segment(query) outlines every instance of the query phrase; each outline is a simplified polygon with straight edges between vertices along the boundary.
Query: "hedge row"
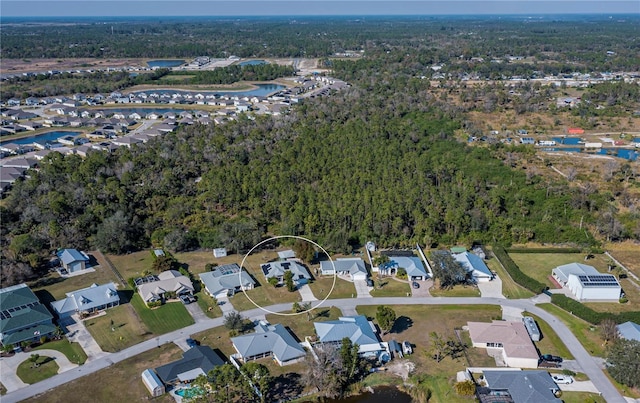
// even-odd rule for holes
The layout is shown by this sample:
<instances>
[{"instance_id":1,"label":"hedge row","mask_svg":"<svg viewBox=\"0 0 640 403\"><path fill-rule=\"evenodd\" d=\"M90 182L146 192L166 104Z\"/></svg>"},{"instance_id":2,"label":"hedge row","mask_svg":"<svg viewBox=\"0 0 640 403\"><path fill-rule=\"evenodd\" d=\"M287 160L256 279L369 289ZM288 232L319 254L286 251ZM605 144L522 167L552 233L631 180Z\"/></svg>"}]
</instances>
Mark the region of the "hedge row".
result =
<instances>
[{"instance_id":1,"label":"hedge row","mask_svg":"<svg viewBox=\"0 0 640 403\"><path fill-rule=\"evenodd\" d=\"M505 250L509 253L524 253L539 254L568 253L566 254L573 253L583 253L585 250L578 248L555 248L551 247L549 248L509 248Z\"/></svg>"},{"instance_id":2,"label":"hedge row","mask_svg":"<svg viewBox=\"0 0 640 403\"><path fill-rule=\"evenodd\" d=\"M514 261L509 256L504 247L500 246L493 246L493 252L497 259L501 262L503 266L515 282L527 289L537 294L541 293L548 288L546 285L528 276L522 272Z\"/></svg>"},{"instance_id":3,"label":"hedge row","mask_svg":"<svg viewBox=\"0 0 640 403\"><path fill-rule=\"evenodd\" d=\"M595 311L581 303L562 294L553 294L551 297L551 302L559 307L588 322L597 325L607 318L613 319L618 324L630 321L637 323L640 323L640 311L621 312L616 314L612 313L600 312Z\"/></svg>"}]
</instances>

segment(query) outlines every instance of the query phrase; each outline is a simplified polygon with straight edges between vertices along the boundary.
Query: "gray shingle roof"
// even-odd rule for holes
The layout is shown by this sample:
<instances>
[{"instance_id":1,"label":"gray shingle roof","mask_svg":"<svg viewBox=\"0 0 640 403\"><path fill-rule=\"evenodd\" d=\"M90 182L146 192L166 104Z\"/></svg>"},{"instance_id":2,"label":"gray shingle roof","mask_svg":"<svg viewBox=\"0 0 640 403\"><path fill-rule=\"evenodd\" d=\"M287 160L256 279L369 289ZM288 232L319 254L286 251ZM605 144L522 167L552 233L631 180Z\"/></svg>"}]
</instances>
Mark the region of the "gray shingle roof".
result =
<instances>
[{"instance_id":1,"label":"gray shingle roof","mask_svg":"<svg viewBox=\"0 0 640 403\"><path fill-rule=\"evenodd\" d=\"M489 388L493 390L508 390L515 402L520 403L559 403L563 401L554 396L552 390L558 390L557 386L547 371L539 370L533 370L529 371L485 371L483 374Z\"/></svg>"},{"instance_id":2,"label":"gray shingle roof","mask_svg":"<svg viewBox=\"0 0 640 403\"><path fill-rule=\"evenodd\" d=\"M264 323L259 323L255 329L255 333L232 338L231 341L238 352L243 358L247 358L271 352L281 363L304 356L306 352L287 330L281 324L271 325Z\"/></svg>"},{"instance_id":3,"label":"gray shingle roof","mask_svg":"<svg viewBox=\"0 0 640 403\"><path fill-rule=\"evenodd\" d=\"M195 346L183 353L183 358L156 368L155 370L159 377L165 384L175 382L180 374L199 369L206 374L217 366L224 365L224 360L213 350L207 346Z\"/></svg>"},{"instance_id":4,"label":"gray shingle roof","mask_svg":"<svg viewBox=\"0 0 640 403\"><path fill-rule=\"evenodd\" d=\"M347 337L355 344L361 346L369 344L379 344L378 338L366 317L362 315L354 316L341 317L337 320L321 322L315 322L314 325L320 342L338 342Z\"/></svg>"},{"instance_id":5,"label":"gray shingle roof","mask_svg":"<svg viewBox=\"0 0 640 403\"><path fill-rule=\"evenodd\" d=\"M418 257L412 256L390 256L389 259L394 262L400 267L405 269L409 278L414 277L427 277L427 272L422 261Z\"/></svg>"},{"instance_id":6,"label":"gray shingle roof","mask_svg":"<svg viewBox=\"0 0 640 403\"><path fill-rule=\"evenodd\" d=\"M241 270L237 264L221 266L212 271L199 274L200 279L211 294L215 295L226 290L234 290L240 287L248 288L248 287L256 284L247 272Z\"/></svg>"}]
</instances>

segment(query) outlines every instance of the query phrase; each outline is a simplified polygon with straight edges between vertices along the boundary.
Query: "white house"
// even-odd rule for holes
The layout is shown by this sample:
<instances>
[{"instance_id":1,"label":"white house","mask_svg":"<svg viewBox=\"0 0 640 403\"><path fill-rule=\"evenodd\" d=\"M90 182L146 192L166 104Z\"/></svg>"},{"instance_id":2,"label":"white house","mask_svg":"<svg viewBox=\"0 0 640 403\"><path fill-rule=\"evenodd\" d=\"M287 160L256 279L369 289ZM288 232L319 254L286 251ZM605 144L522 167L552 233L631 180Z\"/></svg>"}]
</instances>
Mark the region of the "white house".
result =
<instances>
[{"instance_id":1,"label":"white house","mask_svg":"<svg viewBox=\"0 0 640 403\"><path fill-rule=\"evenodd\" d=\"M311 276L305 267L297 261L290 260L288 261L278 261L261 264L261 269L267 280L273 277L278 278L281 283L283 281L285 272L290 271L293 273L293 282L297 285L307 284L311 277Z\"/></svg>"},{"instance_id":2,"label":"white house","mask_svg":"<svg viewBox=\"0 0 640 403\"><path fill-rule=\"evenodd\" d=\"M240 269L238 265L234 263L216 267L211 271L199 274L201 280L207 293L213 297L218 299L233 295L237 292L251 289L255 286L255 282L248 273Z\"/></svg>"},{"instance_id":3,"label":"white house","mask_svg":"<svg viewBox=\"0 0 640 403\"><path fill-rule=\"evenodd\" d=\"M577 300L590 300L613 301L618 301L620 297L622 289L616 277L610 274L604 274L599 272L593 267L588 265L577 263L572 263L559 266L552 270L552 275L559 284L568 289L574 295Z\"/></svg>"},{"instance_id":4,"label":"white house","mask_svg":"<svg viewBox=\"0 0 640 403\"><path fill-rule=\"evenodd\" d=\"M368 275L364 261L360 258L339 258L332 262L330 261L320 261L320 270L323 275L334 275L336 272L338 275L349 276L351 280L366 280ZM333 271L335 266L335 272Z\"/></svg>"},{"instance_id":5,"label":"white house","mask_svg":"<svg viewBox=\"0 0 640 403\"><path fill-rule=\"evenodd\" d=\"M491 323L475 322L468 322L467 324L472 342L474 347L493 349L498 349L506 365L510 367L537 368L539 360L539 355L524 325L521 321L499 321L495 320Z\"/></svg>"},{"instance_id":6,"label":"white house","mask_svg":"<svg viewBox=\"0 0 640 403\"><path fill-rule=\"evenodd\" d=\"M175 294L176 297L180 295L192 295L194 291L193 285L190 279L179 272L174 270L168 270L161 273L157 277L157 281L149 282L138 285L138 291L145 303L166 300L166 293Z\"/></svg>"},{"instance_id":7,"label":"white house","mask_svg":"<svg viewBox=\"0 0 640 403\"><path fill-rule=\"evenodd\" d=\"M51 306L60 319L69 317L75 313L92 313L104 310L111 307L118 306L121 301L114 282L101 285L93 284L90 287L67 293L67 298L52 302Z\"/></svg>"},{"instance_id":8,"label":"white house","mask_svg":"<svg viewBox=\"0 0 640 403\"><path fill-rule=\"evenodd\" d=\"M306 353L302 347L287 330L282 324L271 325L261 320L256 327L254 333L231 338L233 346L237 352L236 356L245 362L269 356L273 356L274 360L281 366L291 364L300 361L305 357Z\"/></svg>"},{"instance_id":9,"label":"white house","mask_svg":"<svg viewBox=\"0 0 640 403\"><path fill-rule=\"evenodd\" d=\"M389 262L380 265L379 272L383 274L392 275L397 274L397 270L401 268L405 269L407 274L408 279L412 281L417 280L427 280L429 276L422 261L417 256L389 256Z\"/></svg>"},{"instance_id":10,"label":"white house","mask_svg":"<svg viewBox=\"0 0 640 403\"><path fill-rule=\"evenodd\" d=\"M491 280L494 278L493 274L481 258L474 254L466 251L462 253L453 253L452 256L465 267L468 272L470 272L475 282L486 282Z\"/></svg>"}]
</instances>

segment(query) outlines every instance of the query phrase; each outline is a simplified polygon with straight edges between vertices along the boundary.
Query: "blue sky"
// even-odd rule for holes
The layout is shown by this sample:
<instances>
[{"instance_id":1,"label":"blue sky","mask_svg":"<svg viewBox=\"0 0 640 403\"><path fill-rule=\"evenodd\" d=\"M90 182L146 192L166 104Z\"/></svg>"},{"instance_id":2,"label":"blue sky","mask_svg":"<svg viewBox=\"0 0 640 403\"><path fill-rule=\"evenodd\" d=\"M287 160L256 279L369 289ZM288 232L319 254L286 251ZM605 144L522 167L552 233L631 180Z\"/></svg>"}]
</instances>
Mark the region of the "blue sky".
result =
<instances>
[{"instance_id":1,"label":"blue sky","mask_svg":"<svg viewBox=\"0 0 640 403\"><path fill-rule=\"evenodd\" d=\"M285 1L263 0L77 0L1 0L0 5L0 17L27 16L206 16L292 16L315 15L436 15L459 14L628 14L640 14L640 0L502 0L403 0L399 1L381 0L305 0Z\"/></svg>"}]
</instances>

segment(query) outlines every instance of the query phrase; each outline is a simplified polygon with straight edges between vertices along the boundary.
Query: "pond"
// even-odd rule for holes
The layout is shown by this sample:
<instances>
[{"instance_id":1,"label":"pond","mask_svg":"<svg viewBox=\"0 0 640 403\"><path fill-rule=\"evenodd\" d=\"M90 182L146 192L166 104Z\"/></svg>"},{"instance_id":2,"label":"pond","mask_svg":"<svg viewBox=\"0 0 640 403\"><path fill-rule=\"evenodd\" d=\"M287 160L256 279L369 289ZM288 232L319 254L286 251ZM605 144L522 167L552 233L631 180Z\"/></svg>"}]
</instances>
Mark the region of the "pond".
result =
<instances>
[{"instance_id":1,"label":"pond","mask_svg":"<svg viewBox=\"0 0 640 403\"><path fill-rule=\"evenodd\" d=\"M637 151L632 149L614 148L602 148L595 151L590 151L589 153L600 155L607 155L611 156L625 159L631 161L636 161L640 153ZM550 147L541 148L541 151L552 152L570 152L583 153L586 151L582 148L571 147L565 148Z\"/></svg>"},{"instance_id":2,"label":"pond","mask_svg":"<svg viewBox=\"0 0 640 403\"><path fill-rule=\"evenodd\" d=\"M239 63L240 66L257 65L261 65L266 64L268 63L264 60L247 60L249 61L244 61Z\"/></svg>"},{"instance_id":3,"label":"pond","mask_svg":"<svg viewBox=\"0 0 640 403\"><path fill-rule=\"evenodd\" d=\"M270 94L286 88L284 85L274 84L256 84L256 88L251 90L229 91L208 91L188 90L190 91L174 89L150 89L143 91L136 91L132 93L137 94L143 92L147 94L155 93L158 94L171 94L176 93L185 94L189 93L194 94L212 95L211 94L219 96L224 95L230 96L234 95L239 96L266 96Z\"/></svg>"},{"instance_id":4,"label":"pond","mask_svg":"<svg viewBox=\"0 0 640 403\"><path fill-rule=\"evenodd\" d=\"M158 67L167 68L180 66L184 64L185 64L185 60L151 60L146 62L149 67Z\"/></svg>"},{"instance_id":5,"label":"pond","mask_svg":"<svg viewBox=\"0 0 640 403\"><path fill-rule=\"evenodd\" d=\"M576 137L553 137L552 140L556 141L557 144L570 145L577 145L581 143L582 141L580 138Z\"/></svg>"},{"instance_id":6,"label":"pond","mask_svg":"<svg viewBox=\"0 0 640 403\"><path fill-rule=\"evenodd\" d=\"M65 131L52 131L37 135L11 140L3 141L2 144L12 143L25 145L26 144L32 144L36 141L42 143L49 143L53 142L62 137L69 136L76 136L82 133L81 132Z\"/></svg>"}]
</instances>

